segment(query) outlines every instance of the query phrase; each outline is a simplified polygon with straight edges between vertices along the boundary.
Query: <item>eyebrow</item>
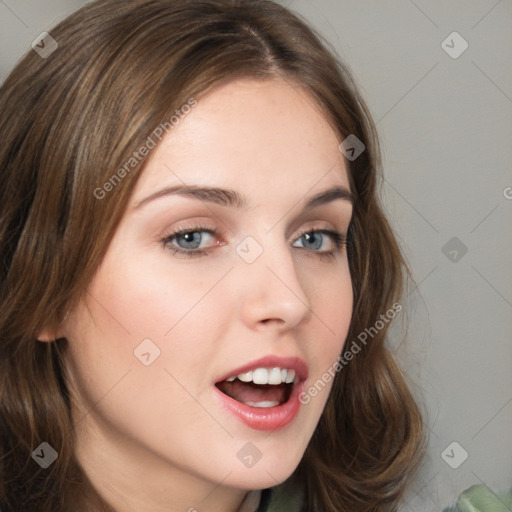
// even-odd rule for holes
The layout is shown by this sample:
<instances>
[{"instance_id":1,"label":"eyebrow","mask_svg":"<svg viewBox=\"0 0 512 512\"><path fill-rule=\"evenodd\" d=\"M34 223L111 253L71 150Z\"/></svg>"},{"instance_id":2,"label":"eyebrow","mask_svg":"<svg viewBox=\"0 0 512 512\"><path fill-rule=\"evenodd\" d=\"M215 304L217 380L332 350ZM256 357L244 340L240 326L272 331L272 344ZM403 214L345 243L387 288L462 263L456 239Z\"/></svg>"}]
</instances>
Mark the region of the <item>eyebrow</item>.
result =
<instances>
[{"instance_id":1,"label":"eyebrow","mask_svg":"<svg viewBox=\"0 0 512 512\"><path fill-rule=\"evenodd\" d=\"M188 197L222 206L234 208L245 208L248 204L247 198L238 192L234 190L215 187L209 187L193 185L177 185L162 189L150 195L135 205L135 210L152 201L163 197L176 195ZM318 193L308 199L303 209L308 210L333 201L340 198L354 204L354 196L346 187L335 186Z\"/></svg>"}]
</instances>

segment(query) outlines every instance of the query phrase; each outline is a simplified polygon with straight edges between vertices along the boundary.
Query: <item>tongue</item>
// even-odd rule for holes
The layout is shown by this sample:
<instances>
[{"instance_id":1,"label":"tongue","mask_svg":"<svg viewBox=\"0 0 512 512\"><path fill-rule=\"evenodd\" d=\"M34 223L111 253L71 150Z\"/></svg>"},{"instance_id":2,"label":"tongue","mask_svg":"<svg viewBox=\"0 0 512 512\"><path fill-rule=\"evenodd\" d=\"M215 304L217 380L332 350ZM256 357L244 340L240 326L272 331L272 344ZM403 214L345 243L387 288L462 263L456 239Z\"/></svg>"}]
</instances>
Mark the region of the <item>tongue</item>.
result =
<instances>
[{"instance_id":1,"label":"tongue","mask_svg":"<svg viewBox=\"0 0 512 512\"><path fill-rule=\"evenodd\" d=\"M224 381L218 384L220 390L232 398L240 402L247 404L248 402L251 404L262 402L277 402L277 404L281 404L286 401L287 385L283 383L279 385L259 385L252 383L244 383L237 379L232 382Z\"/></svg>"}]
</instances>

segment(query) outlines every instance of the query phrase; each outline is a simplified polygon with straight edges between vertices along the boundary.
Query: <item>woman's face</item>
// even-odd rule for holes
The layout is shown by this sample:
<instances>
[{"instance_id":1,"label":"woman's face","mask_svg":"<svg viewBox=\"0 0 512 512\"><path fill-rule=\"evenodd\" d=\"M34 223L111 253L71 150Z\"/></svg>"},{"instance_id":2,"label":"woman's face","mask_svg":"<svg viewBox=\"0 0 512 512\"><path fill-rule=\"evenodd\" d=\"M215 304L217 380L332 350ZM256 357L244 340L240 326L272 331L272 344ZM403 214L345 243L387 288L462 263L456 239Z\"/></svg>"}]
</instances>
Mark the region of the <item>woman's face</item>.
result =
<instances>
[{"instance_id":1,"label":"woman's face","mask_svg":"<svg viewBox=\"0 0 512 512\"><path fill-rule=\"evenodd\" d=\"M210 490L218 486L251 489L269 487L285 480L298 465L322 413L333 381L324 377L341 352L350 323L353 297L346 249L330 231L346 236L352 212L346 166L338 147L340 141L308 94L282 80L262 81L244 80L233 81L206 94L152 152L126 211L103 260L80 305L67 317L62 333L69 341L69 378L75 388L78 459L90 475L102 473L105 480L119 478L157 488L176 481L207 482ZM304 405L296 396L321 380L321 390ZM336 190L308 205L319 193ZM271 384L261 384L269 376Z\"/></svg>"}]
</instances>

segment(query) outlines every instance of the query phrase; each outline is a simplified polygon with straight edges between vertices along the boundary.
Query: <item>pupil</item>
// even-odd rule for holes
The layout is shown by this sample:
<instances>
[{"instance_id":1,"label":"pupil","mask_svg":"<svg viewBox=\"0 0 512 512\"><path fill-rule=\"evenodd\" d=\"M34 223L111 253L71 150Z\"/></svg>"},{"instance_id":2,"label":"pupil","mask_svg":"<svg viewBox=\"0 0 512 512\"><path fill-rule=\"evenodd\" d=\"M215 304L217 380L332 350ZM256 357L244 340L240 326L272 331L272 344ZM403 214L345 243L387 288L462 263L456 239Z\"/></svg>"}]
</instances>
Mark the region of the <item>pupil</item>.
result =
<instances>
[{"instance_id":1,"label":"pupil","mask_svg":"<svg viewBox=\"0 0 512 512\"><path fill-rule=\"evenodd\" d=\"M184 247L185 248L190 248L194 249L198 247L200 244L201 240L201 236L199 232L190 232L192 233L188 233L181 235L181 239L185 242ZM180 238L177 239L180 240ZM183 244L178 244L181 245Z\"/></svg>"},{"instance_id":2,"label":"pupil","mask_svg":"<svg viewBox=\"0 0 512 512\"><path fill-rule=\"evenodd\" d=\"M313 242L313 246L309 246L315 249L319 249L322 245L322 241L321 234L315 233L313 234L308 234L304 235L305 238L307 242ZM315 237L317 242L315 245Z\"/></svg>"}]
</instances>

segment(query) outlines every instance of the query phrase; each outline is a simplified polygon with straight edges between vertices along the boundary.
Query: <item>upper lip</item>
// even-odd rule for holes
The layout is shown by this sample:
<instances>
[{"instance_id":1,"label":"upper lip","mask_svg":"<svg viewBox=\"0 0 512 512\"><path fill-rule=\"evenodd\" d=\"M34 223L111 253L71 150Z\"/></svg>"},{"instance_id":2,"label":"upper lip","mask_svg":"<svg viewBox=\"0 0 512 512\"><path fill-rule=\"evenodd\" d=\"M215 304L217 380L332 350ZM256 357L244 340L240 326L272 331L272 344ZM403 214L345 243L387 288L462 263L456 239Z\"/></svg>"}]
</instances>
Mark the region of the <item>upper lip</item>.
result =
<instances>
[{"instance_id":1,"label":"upper lip","mask_svg":"<svg viewBox=\"0 0 512 512\"><path fill-rule=\"evenodd\" d=\"M300 357L282 357L273 355L269 355L260 358L237 368L231 370L215 382L218 383L223 381L233 376L260 368L273 368L278 367L282 369L293 369L300 382L305 381L308 376L308 368L305 362Z\"/></svg>"}]
</instances>

